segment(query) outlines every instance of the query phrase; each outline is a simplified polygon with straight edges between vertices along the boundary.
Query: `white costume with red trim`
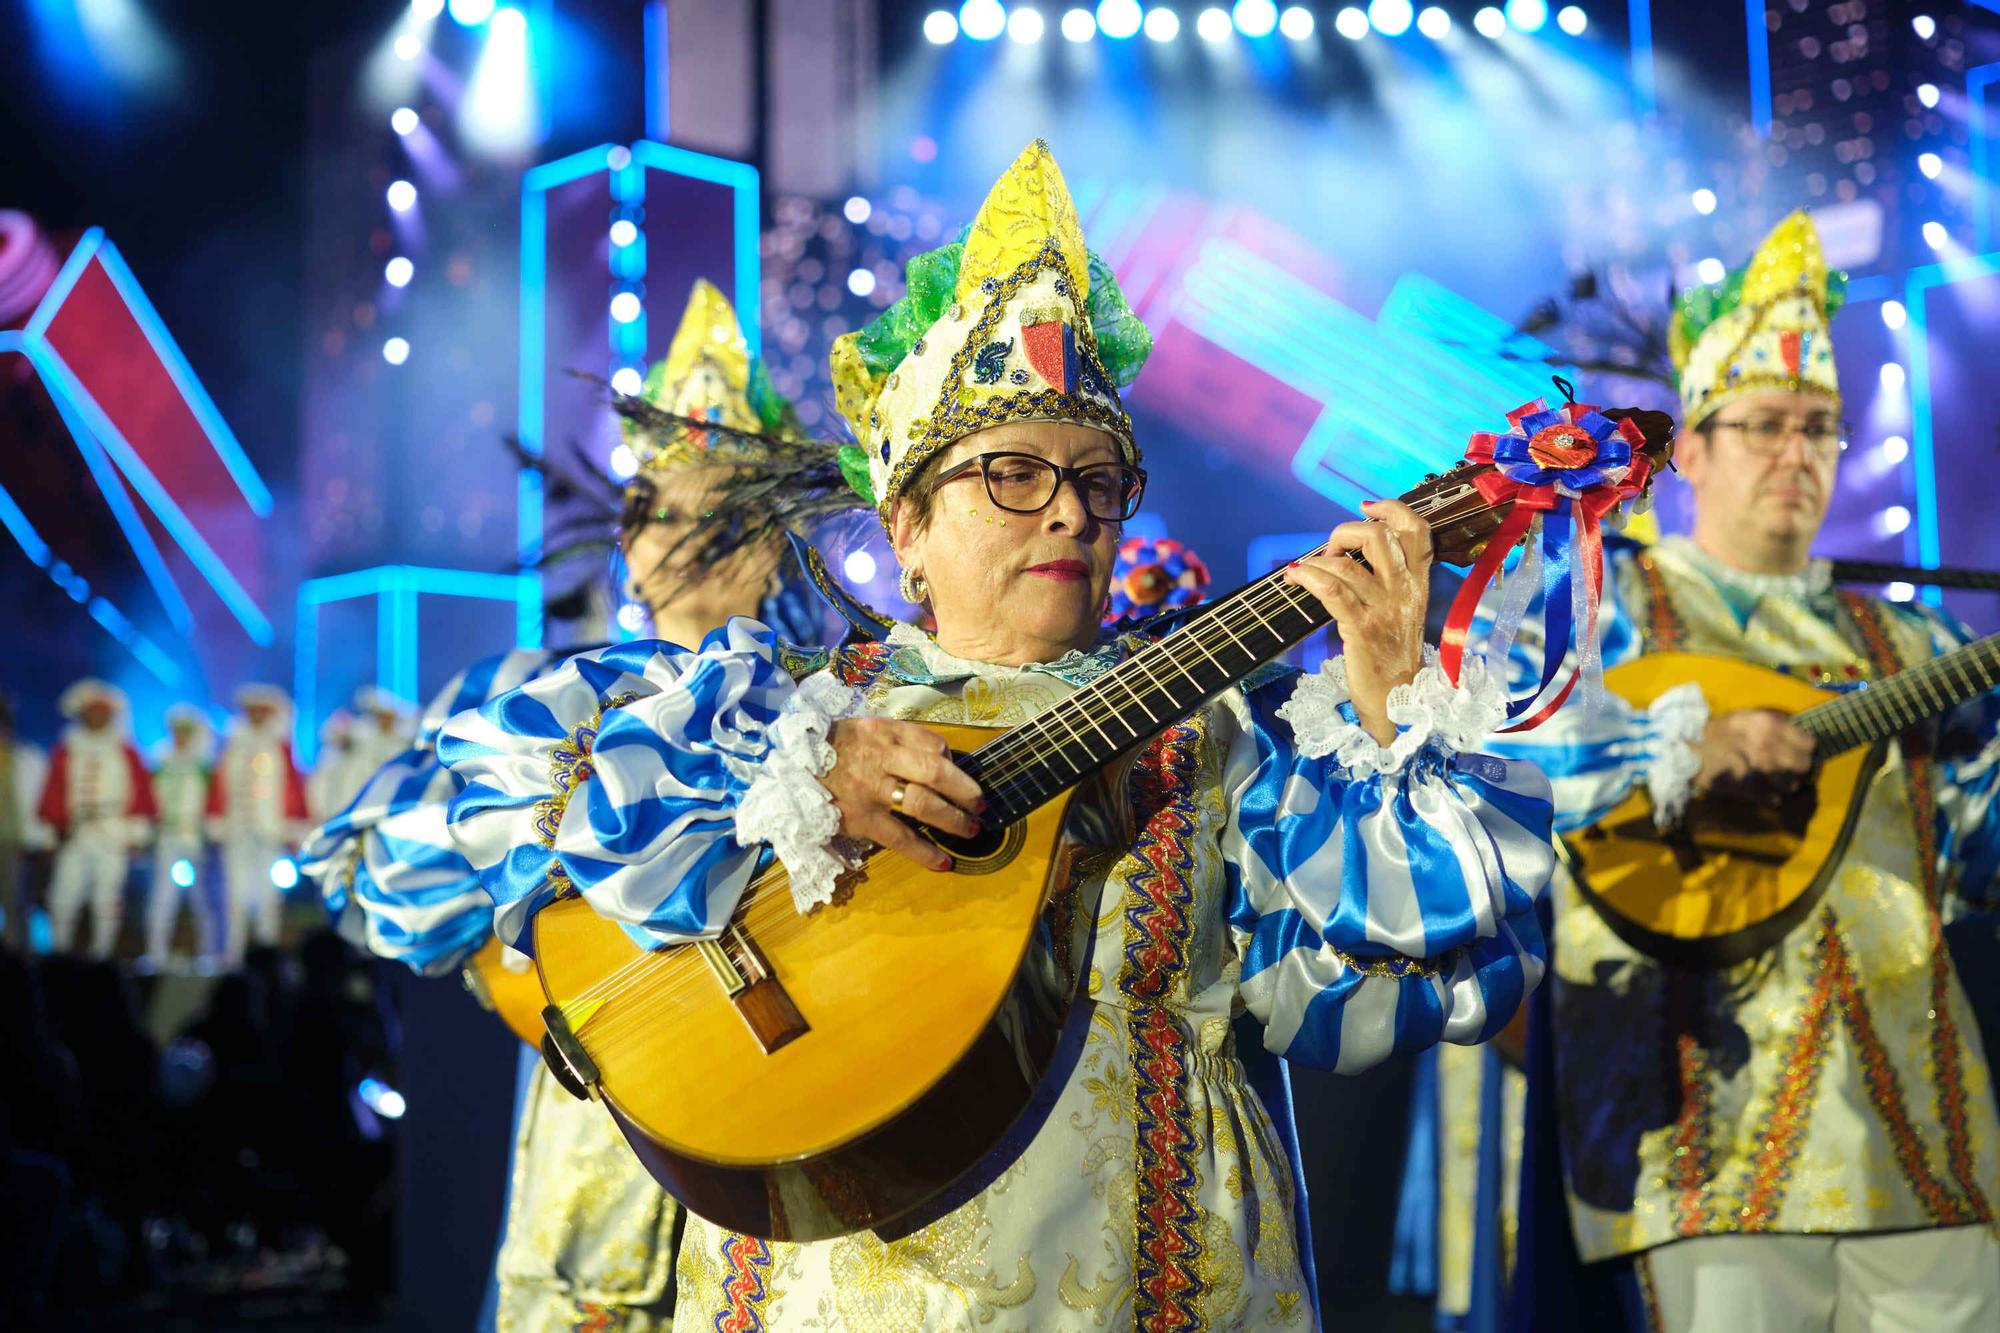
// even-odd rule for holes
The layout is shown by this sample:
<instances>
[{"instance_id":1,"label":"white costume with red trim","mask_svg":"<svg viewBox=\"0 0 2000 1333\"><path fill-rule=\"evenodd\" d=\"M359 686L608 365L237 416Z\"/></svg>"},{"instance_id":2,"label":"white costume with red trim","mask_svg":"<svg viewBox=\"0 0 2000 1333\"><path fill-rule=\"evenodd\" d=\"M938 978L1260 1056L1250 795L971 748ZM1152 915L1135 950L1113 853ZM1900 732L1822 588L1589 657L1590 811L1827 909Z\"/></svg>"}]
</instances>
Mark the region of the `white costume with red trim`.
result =
<instances>
[{"instance_id":1,"label":"white costume with red trim","mask_svg":"<svg viewBox=\"0 0 2000 1333\"><path fill-rule=\"evenodd\" d=\"M184 743L170 739L152 776L158 815L158 835L154 845L152 883L147 912L147 957L157 964L168 957L183 895L194 915L195 956L208 956L218 946L205 824L210 784L213 735L205 719L189 705L178 705L167 714L170 726L184 718L197 724Z\"/></svg>"},{"instance_id":2,"label":"white costume with red trim","mask_svg":"<svg viewBox=\"0 0 2000 1333\"><path fill-rule=\"evenodd\" d=\"M49 891L49 909L55 950L66 952L74 945L78 920L87 903L93 916L90 955L103 959L112 956L122 922L124 893L132 852L148 838L154 807L149 775L139 755L123 732L124 698L114 687L87 680L64 692L62 710L73 718L94 702L110 707L112 718L95 729L79 723L68 728L52 756L40 803L39 817L54 829L61 843L55 857Z\"/></svg>"},{"instance_id":3,"label":"white costume with red trim","mask_svg":"<svg viewBox=\"0 0 2000 1333\"><path fill-rule=\"evenodd\" d=\"M281 899L272 877L272 866L302 837L307 821L306 787L294 763L288 735L289 711L281 695L244 692L238 700L270 703L275 711L258 727L239 714L210 779L207 810L210 834L222 853L225 934L222 961L231 965L240 962L249 936L260 944L275 944L278 939Z\"/></svg>"}]
</instances>

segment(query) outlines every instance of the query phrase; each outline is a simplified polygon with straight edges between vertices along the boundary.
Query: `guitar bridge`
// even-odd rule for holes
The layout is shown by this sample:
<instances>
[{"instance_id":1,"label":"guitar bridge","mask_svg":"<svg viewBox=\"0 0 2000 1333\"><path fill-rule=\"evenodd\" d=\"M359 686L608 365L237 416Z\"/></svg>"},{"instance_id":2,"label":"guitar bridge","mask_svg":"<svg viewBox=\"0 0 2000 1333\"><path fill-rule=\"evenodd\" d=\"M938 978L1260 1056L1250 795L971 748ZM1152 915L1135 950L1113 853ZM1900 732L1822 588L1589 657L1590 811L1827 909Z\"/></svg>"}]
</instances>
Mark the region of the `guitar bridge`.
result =
<instances>
[{"instance_id":1,"label":"guitar bridge","mask_svg":"<svg viewBox=\"0 0 2000 1333\"><path fill-rule=\"evenodd\" d=\"M718 939L701 941L695 946L764 1052L770 1054L811 1029L751 936L739 925L731 925Z\"/></svg>"}]
</instances>

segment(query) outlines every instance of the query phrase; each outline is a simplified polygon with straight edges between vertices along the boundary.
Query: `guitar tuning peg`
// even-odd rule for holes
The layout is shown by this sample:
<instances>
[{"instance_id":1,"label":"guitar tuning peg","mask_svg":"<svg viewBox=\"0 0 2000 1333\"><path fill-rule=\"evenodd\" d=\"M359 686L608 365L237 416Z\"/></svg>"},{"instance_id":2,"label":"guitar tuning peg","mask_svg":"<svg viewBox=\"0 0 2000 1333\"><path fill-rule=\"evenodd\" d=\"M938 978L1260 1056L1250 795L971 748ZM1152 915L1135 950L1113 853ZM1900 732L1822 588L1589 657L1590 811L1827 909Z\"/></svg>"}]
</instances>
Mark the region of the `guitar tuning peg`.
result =
<instances>
[{"instance_id":1,"label":"guitar tuning peg","mask_svg":"<svg viewBox=\"0 0 2000 1333\"><path fill-rule=\"evenodd\" d=\"M1424 474L1422 481L1426 484L1436 482L1439 478L1440 474L1433 472Z\"/></svg>"}]
</instances>

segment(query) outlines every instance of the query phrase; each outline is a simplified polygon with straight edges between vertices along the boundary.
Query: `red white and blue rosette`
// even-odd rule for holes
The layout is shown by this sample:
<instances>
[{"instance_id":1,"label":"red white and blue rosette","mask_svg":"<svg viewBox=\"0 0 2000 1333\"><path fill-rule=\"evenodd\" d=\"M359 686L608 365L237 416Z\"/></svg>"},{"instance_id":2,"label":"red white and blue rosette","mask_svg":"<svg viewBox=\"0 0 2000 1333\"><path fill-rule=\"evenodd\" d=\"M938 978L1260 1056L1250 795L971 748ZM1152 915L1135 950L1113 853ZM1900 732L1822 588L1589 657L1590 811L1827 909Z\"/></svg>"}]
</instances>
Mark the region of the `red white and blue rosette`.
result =
<instances>
[{"instance_id":1,"label":"red white and blue rosette","mask_svg":"<svg viewBox=\"0 0 2000 1333\"><path fill-rule=\"evenodd\" d=\"M1474 613L1509 552L1540 522L1540 543L1530 545L1496 612L1487 652L1494 669L1501 672L1532 593L1542 593L1546 631L1542 679L1531 693L1509 702L1510 731L1531 729L1557 711L1581 678L1586 681L1586 697L1600 693L1602 669L1596 627L1603 577L1601 522L1617 505L1642 494L1652 464L1641 451L1645 436L1631 420L1613 420L1591 405L1571 402L1553 410L1537 399L1509 413L1510 431L1472 435L1467 460L1493 465L1473 480L1489 507L1512 501L1512 507L1472 568L1447 617L1440 649L1440 663L1452 681L1458 682ZM1572 641L1580 643L1577 669L1558 682Z\"/></svg>"},{"instance_id":2,"label":"red white and blue rosette","mask_svg":"<svg viewBox=\"0 0 2000 1333\"><path fill-rule=\"evenodd\" d=\"M1131 537L1121 543L1116 554L1105 624L1110 625L1127 618L1137 618L1194 605L1204 600L1210 581L1210 571L1200 557L1183 543L1169 538Z\"/></svg>"}]
</instances>

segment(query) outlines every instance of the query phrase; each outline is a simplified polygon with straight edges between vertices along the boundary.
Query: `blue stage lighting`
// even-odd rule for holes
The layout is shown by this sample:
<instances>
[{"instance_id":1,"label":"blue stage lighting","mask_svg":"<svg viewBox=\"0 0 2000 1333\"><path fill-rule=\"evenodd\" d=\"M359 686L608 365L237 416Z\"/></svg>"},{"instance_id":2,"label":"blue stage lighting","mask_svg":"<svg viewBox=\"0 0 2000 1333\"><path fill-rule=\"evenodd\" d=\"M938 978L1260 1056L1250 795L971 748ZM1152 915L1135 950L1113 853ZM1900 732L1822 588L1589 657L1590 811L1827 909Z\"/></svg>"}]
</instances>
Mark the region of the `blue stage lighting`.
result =
<instances>
[{"instance_id":1,"label":"blue stage lighting","mask_svg":"<svg viewBox=\"0 0 2000 1333\"><path fill-rule=\"evenodd\" d=\"M1917 162L1920 171L1926 178L1935 179L1941 174L1943 166L1941 157L1933 152L1925 152L1918 155Z\"/></svg>"},{"instance_id":2,"label":"blue stage lighting","mask_svg":"<svg viewBox=\"0 0 2000 1333\"><path fill-rule=\"evenodd\" d=\"M1584 9L1574 5L1567 5L1558 11L1556 18L1559 28L1565 33L1571 36L1580 36L1587 30L1588 19Z\"/></svg>"},{"instance_id":3,"label":"blue stage lighting","mask_svg":"<svg viewBox=\"0 0 2000 1333\"><path fill-rule=\"evenodd\" d=\"M1039 10L1032 8L1017 8L1007 18L1007 32L1010 39L1021 44L1031 44L1039 41L1045 32L1045 22Z\"/></svg>"},{"instance_id":4,"label":"blue stage lighting","mask_svg":"<svg viewBox=\"0 0 2000 1333\"><path fill-rule=\"evenodd\" d=\"M413 18L421 22L434 21L445 9L444 0L412 0L411 11Z\"/></svg>"},{"instance_id":5,"label":"blue stage lighting","mask_svg":"<svg viewBox=\"0 0 2000 1333\"><path fill-rule=\"evenodd\" d=\"M1060 29L1065 39L1074 43L1088 42L1097 32L1097 22L1088 9L1073 8L1065 12L1061 21Z\"/></svg>"},{"instance_id":6,"label":"blue stage lighting","mask_svg":"<svg viewBox=\"0 0 2000 1333\"><path fill-rule=\"evenodd\" d=\"M1210 7L1202 10L1196 21L1196 33L1204 40L1211 42L1219 42L1230 36L1233 31L1233 25L1227 12L1219 8Z\"/></svg>"},{"instance_id":7,"label":"blue stage lighting","mask_svg":"<svg viewBox=\"0 0 2000 1333\"><path fill-rule=\"evenodd\" d=\"M875 291L877 280L873 271L864 267L858 267L850 271L847 280L847 288L854 296L866 298Z\"/></svg>"},{"instance_id":8,"label":"blue stage lighting","mask_svg":"<svg viewBox=\"0 0 2000 1333\"><path fill-rule=\"evenodd\" d=\"M413 279L414 269L412 261L405 256L395 256L385 266L384 276L389 285L398 288L405 287Z\"/></svg>"},{"instance_id":9,"label":"blue stage lighting","mask_svg":"<svg viewBox=\"0 0 2000 1333\"><path fill-rule=\"evenodd\" d=\"M1893 299L1882 302L1880 312L1884 325L1891 330L1901 330L1907 323L1907 308L1899 301Z\"/></svg>"},{"instance_id":10,"label":"blue stage lighting","mask_svg":"<svg viewBox=\"0 0 2000 1333\"><path fill-rule=\"evenodd\" d=\"M621 248L630 246L637 241L639 234L637 226L630 219L620 219L612 223L609 234L610 241L613 245Z\"/></svg>"},{"instance_id":11,"label":"blue stage lighting","mask_svg":"<svg viewBox=\"0 0 2000 1333\"><path fill-rule=\"evenodd\" d=\"M1927 82L1919 85L1917 91L1920 102L1927 108L1936 108L1940 100L1940 92L1936 84Z\"/></svg>"},{"instance_id":12,"label":"blue stage lighting","mask_svg":"<svg viewBox=\"0 0 2000 1333\"><path fill-rule=\"evenodd\" d=\"M1717 198L1713 191L1706 188L1699 188L1692 193L1691 202L1697 213L1706 216L1714 213L1718 204Z\"/></svg>"},{"instance_id":13,"label":"blue stage lighting","mask_svg":"<svg viewBox=\"0 0 2000 1333\"><path fill-rule=\"evenodd\" d=\"M1701 283L1710 285L1721 282L1726 275L1725 267L1719 258L1708 257L1698 261L1696 268L1697 277Z\"/></svg>"},{"instance_id":14,"label":"blue stage lighting","mask_svg":"<svg viewBox=\"0 0 2000 1333\"><path fill-rule=\"evenodd\" d=\"M1102 0L1097 7L1097 27L1104 36L1115 39L1128 39L1139 33L1143 20L1143 10L1139 0Z\"/></svg>"},{"instance_id":15,"label":"blue stage lighting","mask_svg":"<svg viewBox=\"0 0 2000 1333\"><path fill-rule=\"evenodd\" d=\"M1233 9L1233 19L1236 29L1246 37L1259 38L1268 36L1276 27L1278 16L1276 7L1272 0L1236 0Z\"/></svg>"},{"instance_id":16,"label":"blue stage lighting","mask_svg":"<svg viewBox=\"0 0 2000 1333\"><path fill-rule=\"evenodd\" d=\"M1416 25L1420 33L1431 40L1441 40L1450 33L1451 21L1449 13L1438 6L1428 6L1417 15Z\"/></svg>"},{"instance_id":17,"label":"blue stage lighting","mask_svg":"<svg viewBox=\"0 0 2000 1333\"><path fill-rule=\"evenodd\" d=\"M1942 223L1933 220L1924 222L1921 230L1925 242L1934 250L1941 250L1945 248L1949 239L1947 230Z\"/></svg>"},{"instance_id":18,"label":"blue stage lighting","mask_svg":"<svg viewBox=\"0 0 2000 1333\"><path fill-rule=\"evenodd\" d=\"M494 0L450 0L448 8L452 19L462 26L471 27L486 23L492 16L495 9Z\"/></svg>"},{"instance_id":19,"label":"blue stage lighting","mask_svg":"<svg viewBox=\"0 0 2000 1333\"><path fill-rule=\"evenodd\" d=\"M986 41L998 38L1007 26L1007 12L1000 0L966 0L959 10L958 21L964 35L972 40Z\"/></svg>"},{"instance_id":20,"label":"blue stage lighting","mask_svg":"<svg viewBox=\"0 0 2000 1333\"><path fill-rule=\"evenodd\" d=\"M1513 27L1524 33L1535 33L1545 26L1548 18L1548 7L1545 0L1507 0L1505 7L1505 16Z\"/></svg>"},{"instance_id":21,"label":"blue stage lighting","mask_svg":"<svg viewBox=\"0 0 2000 1333\"><path fill-rule=\"evenodd\" d=\"M1367 19L1374 28L1385 36L1398 37L1408 31L1414 18L1413 7L1408 0L1371 0L1367 12Z\"/></svg>"},{"instance_id":22,"label":"blue stage lighting","mask_svg":"<svg viewBox=\"0 0 2000 1333\"><path fill-rule=\"evenodd\" d=\"M642 304L638 295L630 291L621 291L613 296L610 303L610 315L620 323L630 323L639 318L642 311Z\"/></svg>"},{"instance_id":23,"label":"blue stage lighting","mask_svg":"<svg viewBox=\"0 0 2000 1333\"><path fill-rule=\"evenodd\" d=\"M386 199L389 206L397 212L406 212L415 205L417 198L416 188L408 181L399 179L392 182L386 192Z\"/></svg>"},{"instance_id":24,"label":"blue stage lighting","mask_svg":"<svg viewBox=\"0 0 2000 1333\"><path fill-rule=\"evenodd\" d=\"M392 48L398 59L406 62L415 61L423 52L423 39L413 33L403 33L396 38Z\"/></svg>"},{"instance_id":25,"label":"blue stage lighting","mask_svg":"<svg viewBox=\"0 0 2000 1333\"><path fill-rule=\"evenodd\" d=\"M1157 6L1146 13L1143 26L1146 37L1157 42L1170 42L1179 34L1180 22L1176 13L1172 10Z\"/></svg>"},{"instance_id":26,"label":"blue stage lighting","mask_svg":"<svg viewBox=\"0 0 2000 1333\"><path fill-rule=\"evenodd\" d=\"M931 12L924 21L923 30L926 39L934 44L941 45L947 44L955 40L959 34L958 20L949 12L940 10Z\"/></svg>"},{"instance_id":27,"label":"blue stage lighting","mask_svg":"<svg viewBox=\"0 0 2000 1333\"><path fill-rule=\"evenodd\" d=\"M1279 18L1279 30L1284 37L1293 40L1305 40L1311 36L1315 26L1312 11L1296 4L1285 9Z\"/></svg>"},{"instance_id":28,"label":"blue stage lighting","mask_svg":"<svg viewBox=\"0 0 2000 1333\"><path fill-rule=\"evenodd\" d=\"M408 107L400 107L392 112L391 123L394 132L405 137L415 131L419 123L418 112Z\"/></svg>"},{"instance_id":29,"label":"blue stage lighting","mask_svg":"<svg viewBox=\"0 0 2000 1333\"><path fill-rule=\"evenodd\" d=\"M409 342L401 337L391 337L384 342L382 353L385 361L392 366L400 366L406 362L411 351Z\"/></svg>"},{"instance_id":30,"label":"blue stage lighting","mask_svg":"<svg viewBox=\"0 0 2000 1333\"><path fill-rule=\"evenodd\" d=\"M272 863L270 874L271 883L281 891L289 891L299 883L300 877L297 864L288 857L282 857Z\"/></svg>"},{"instance_id":31,"label":"blue stage lighting","mask_svg":"<svg viewBox=\"0 0 2000 1333\"><path fill-rule=\"evenodd\" d=\"M1507 25L1506 17L1498 7L1486 6L1477 11L1473 20L1473 26L1480 35L1492 40L1497 40L1505 33Z\"/></svg>"},{"instance_id":32,"label":"blue stage lighting","mask_svg":"<svg viewBox=\"0 0 2000 1333\"><path fill-rule=\"evenodd\" d=\"M1340 35L1350 40L1359 41L1367 35L1370 27L1368 14L1359 8L1350 6L1339 11L1335 21L1335 26Z\"/></svg>"},{"instance_id":33,"label":"blue stage lighting","mask_svg":"<svg viewBox=\"0 0 2000 1333\"><path fill-rule=\"evenodd\" d=\"M170 875L173 884L183 889L192 887L195 882L195 868L190 860L183 858L175 861L171 866Z\"/></svg>"},{"instance_id":34,"label":"blue stage lighting","mask_svg":"<svg viewBox=\"0 0 2000 1333\"><path fill-rule=\"evenodd\" d=\"M855 550L847 555L843 563L843 571L848 581L858 584L866 584L873 580L877 572L877 564L872 554L865 550Z\"/></svg>"},{"instance_id":35,"label":"blue stage lighting","mask_svg":"<svg viewBox=\"0 0 2000 1333\"><path fill-rule=\"evenodd\" d=\"M1930 15L1921 14L1912 18L1912 29L1920 40L1929 41L1936 33L1936 20Z\"/></svg>"}]
</instances>

